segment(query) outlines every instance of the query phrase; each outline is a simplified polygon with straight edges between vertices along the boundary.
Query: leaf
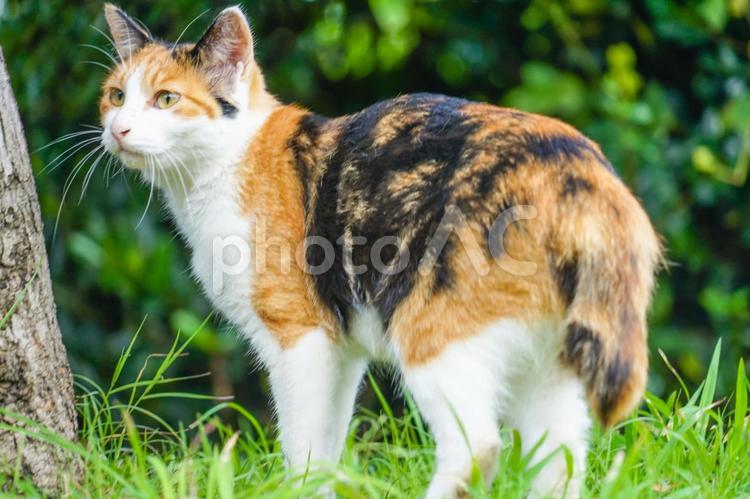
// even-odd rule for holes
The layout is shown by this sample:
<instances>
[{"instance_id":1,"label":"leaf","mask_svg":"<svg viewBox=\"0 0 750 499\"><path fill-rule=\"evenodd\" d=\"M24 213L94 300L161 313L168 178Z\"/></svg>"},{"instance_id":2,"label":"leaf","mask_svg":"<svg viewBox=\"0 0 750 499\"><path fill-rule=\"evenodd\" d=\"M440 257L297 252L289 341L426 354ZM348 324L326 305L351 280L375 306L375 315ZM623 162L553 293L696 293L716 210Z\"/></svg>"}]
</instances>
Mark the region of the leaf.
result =
<instances>
[{"instance_id":1,"label":"leaf","mask_svg":"<svg viewBox=\"0 0 750 499\"><path fill-rule=\"evenodd\" d=\"M745 369L745 363L743 359L740 359L738 367L736 385L734 417L734 426L737 431L742 431L747 413L748 403L748 390L750 390L750 386L747 379Z\"/></svg>"},{"instance_id":2,"label":"leaf","mask_svg":"<svg viewBox=\"0 0 750 499\"><path fill-rule=\"evenodd\" d=\"M369 3L372 13L379 27L386 33L396 33L404 29L409 23L411 18L410 7L410 2L403 0L370 0Z\"/></svg>"},{"instance_id":3,"label":"leaf","mask_svg":"<svg viewBox=\"0 0 750 499\"><path fill-rule=\"evenodd\" d=\"M702 387L699 406L702 410L706 410L712 403L714 398L717 382L722 340L720 338L715 348L705 381ZM699 427L699 434L704 436L708 422L709 415L707 413L701 416L701 421Z\"/></svg>"},{"instance_id":4,"label":"leaf","mask_svg":"<svg viewBox=\"0 0 750 499\"><path fill-rule=\"evenodd\" d=\"M728 2L725 0L704 0L696 9L699 14L708 25L713 32L719 32L723 30L728 18Z\"/></svg>"},{"instance_id":5,"label":"leaf","mask_svg":"<svg viewBox=\"0 0 750 499\"><path fill-rule=\"evenodd\" d=\"M524 110L543 114L564 115L575 115L583 112L587 106L587 88L581 79L572 73L563 72L559 71L552 66L541 62L528 62L521 68L521 77L523 84L510 91L504 98L504 104Z\"/></svg>"}]
</instances>

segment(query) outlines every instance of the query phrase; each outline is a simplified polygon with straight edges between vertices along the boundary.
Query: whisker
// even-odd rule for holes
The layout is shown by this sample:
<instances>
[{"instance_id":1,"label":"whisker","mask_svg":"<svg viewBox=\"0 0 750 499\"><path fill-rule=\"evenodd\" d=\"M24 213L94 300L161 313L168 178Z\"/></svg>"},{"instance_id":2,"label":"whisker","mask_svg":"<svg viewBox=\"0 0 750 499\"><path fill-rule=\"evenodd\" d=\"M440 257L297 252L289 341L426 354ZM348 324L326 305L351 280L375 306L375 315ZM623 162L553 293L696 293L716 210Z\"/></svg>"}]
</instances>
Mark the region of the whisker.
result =
<instances>
[{"instance_id":1,"label":"whisker","mask_svg":"<svg viewBox=\"0 0 750 499\"><path fill-rule=\"evenodd\" d=\"M182 187L185 198L185 202L187 207L188 214L191 220L194 220L193 215L192 206L191 208L189 197L184 179L180 170L180 163L182 163L182 166L186 168L184 164L179 159L179 158L171 153L167 152L167 156L170 161L174 165L174 169L178 177L180 183Z\"/></svg>"},{"instance_id":2,"label":"whisker","mask_svg":"<svg viewBox=\"0 0 750 499\"><path fill-rule=\"evenodd\" d=\"M86 60L82 60L84 61L79 61L80 63L87 64L91 64L102 68L106 71L110 71L111 68L102 63L94 61Z\"/></svg>"},{"instance_id":3,"label":"whisker","mask_svg":"<svg viewBox=\"0 0 750 499\"><path fill-rule=\"evenodd\" d=\"M100 162L105 156L107 153L106 149L99 154L99 155L89 169L84 178L81 194L78 201L79 206L86 192L91 179L97 167Z\"/></svg>"},{"instance_id":4,"label":"whisker","mask_svg":"<svg viewBox=\"0 0 750 499\"><path fill-rule=\"evenodd\" d=\"M172 186L169 178L169 174L163 167L160 160L156 158L158 165L157 173L158 173L160 178L165 182L167 187L170 192L174 192L174 188Z\"/></svg>"},{"instance_id":5,"label":"whisker","mask_svg":"<svg viewBox=\"0 0 750 499\"><path fill-rule=\"evenodd\" d=\"M113 49L114 50L116 51L116 45L112 37L111 37L105 32L100 29L94 25L90 25L91 29L92 28L105 37L109 42Z\"/></svg>"},{"instance_id":6,"label":"whisker","mask_svg":"<svg viewBox=\"0 0 750 499\"><path fill-rule=\"evenodd\" d=\"M199 160L205 162L209 162L209 161L204 152L200 150L196 150L194 148L191 152L196 160L197 161Z\"/></svg>"},{"instance_id":7,"label":"whisker","mask_svg":"<svg viewBox=\"0 0 750 499\"><path fill-rule=\"evenodd\" d=\"M169 182L167 177L164 173L164 169L158 156L154 155L153 157L155 168L155 173L157 174L157 178L159 182L160 187L168 189L170 192L172 189L171 185Z\"/></svg>"},{"instance_id":8,"label":"whisker","mask_svg":"<svg viewBox=\"0 0 750 499\"><path fill-rule=\"evenodd\" d=\"M129 195L132 197L132 190L129 183L127 175L125 173L126 167L120 160L119 165L120 163L120 168L113 174L116 175L120 175L124 181Z\"/></svg>"},{"instance_id":9,"label":"whisker","mask_svg":"<svg viewBox=\"0 0 750 499\"><path fill-rule=\"evenodd\" d=\"M175 180L176 186L180 184L176 183L180 180L172 172L167 169L164 169L164 175L170 187L173 191L177 190L171 186L170 177L171 177ZM169 164L174 167L171 169L176 173L178 173L178 168L168 156L166 159L169 160ZM183 193L186 194L186 188L183 187Z\"/></svg>"},{"instance_id":10,"label":"whisker","mask_svg":"<svg viewBox=\"0 0 750 499\"><path fill-rule=\"evenodd\" d=\"M182 160L176 157L175 158L177 163L176 168L176 172L183 187L183 190L186 197L188 196L188 191L183 177L182 172L183 171L192 178L192 174L190 172L188 168Z\"/></svg>"},{"instance_id":11,"label":"whisker","mask_svg":"<svg viewBox=\"0 0 750 499\"><path fill-rule=\"evenodd\" d=\"M194 179L192 178L192 174L189 169L181 159L177 158L179 165L176 170L184 191L186 198L188 198L188 191L184 179L182 175L182 170L190 177L192 182L194 183Z\"/></svg>"},{"instance_id":12,"label":"whisker","mask_svg":"<svg viewBox=\"0 0 750 499\"><path fill-rule=\"evenodd\" d=\"M82 149L92 144L99 142L99 137L88 139L73 145L61 153L45 166L40 172L40 174L53 170L63 163Z\"/></svg>"},{"instance_id":13,"label":"whisker","mask_svg":"<svg viewBox=\"0 0 750 499\"><path fill-rule=\"evenodd\" d=\"M82 130L84 131L79 131L68 133L62 136L57 138L45 145L31 152L35 155L36 153L52 146L56 144L73 138L82 135L86 135L94 133L99 133L99 131L89 130Z\"/></svg>"},{"instance_id":14,"label":"whisker","mask_svg":"<svg viewBox=\"0 0 750 499\"><path fill-rule=\"evenodd\" d=\"M98 51L108 57L111 62L116 66L118 65L118 61L115 59L113 55L106 50L100 47L90 44L81 44L80 46L84 47L91 48Z\"/></svg>"},{"instance_id":15,"label":"whisker","mask_svg":"<svg viewBox=\"0 0 750 499\"><path fill-rule=\"evenodd\" d=\"M186 32L195 21L196 21L208 12L210 11L210 9L206 9L191 20L185 27L177 38L177 39L173 44L171 48L171 51L175 49Z\"/></svg>"},{"instance_id":16,"label":"whisker","mask_svg":"<svg viewBox=\"0 0 750 499\"><path fill-rule=\"evenodd\" d=\"M99 138L91 138L76 143L66 149L46 165L40 172L41 173L48 171L52 171L82 149L88 146L99 142Z\"/></svg>"},{"instance_id":17,"label":"whisker","mask_svg":"<svg viewBox=\"0 0 750 499\"><path fill-rule=\"evenodd\" d=\"M104 174L105 178L105 185L108 189L109 187L109 183L112 177L111 174L111 169L115 158L114 156L110 154L107 161L105 165L105 170Z\"/></svg>"},{"instance_id":18,"label":"whisker","mask_svg":"<svg viewBox=\"0 0 750 499\"><path fill-rule=\"evenodd\" d=\"M141 27L144 32L148 34L149 38L154 38L153 35L150 30L140 19L133 17L131 18Z\"/></svg>"},{"instance_id":19,"label":"whisker","mask_svg":"<svg viewBox=\"0 0 750 499\"><path fill-rule=\"evenodd\" d=\"M151 167L151 184L148 198L147 203L142 215L137 224L135 228L138 229L145 217L151 202L153 195L154 188L155 168L151 162L151 155L146 155L147 168L150 163Z\"/></svg>"},{"instance_id":20,"label":"whisker","mask_svg":"<svg viewBox=\"0 0 750 499\"><path fill-rule=\"evenodd\" d=\"M56 236L62 211L66 198L74 180L87 160L100 149L104 147L103 145L99 145L80 160L73 169L65 183L63 189L63 193L54 226L52 239L53 243L56 240Z\"/></svg>"},{"instance_id":21,"label":"whisker","mask_svg":"<svg viewBox=\"0 0 750 499\"><path fill-rule=\"evenodd\" d=\"M63 189L64 189L63 196L63 203L68 191L72 186L74 180L78 173L82 170L85 165L86 161L103 147L103 145L99 145L91 151L86 154L82 159L78 161L67 178L64 184Z\"/></svg>"},{"instance_id":22,"label":"whisker","mask_svg":"<svg viewBox=\"0 0 750 499\"><path fill-rule=\"evenodd\" d=\"M118 174L123 174L124 177L125 166L118 158L114 158L114 160L112 164L113 168L112 177L110 178L114 179Z\"/></svg>"},{"instance_id":23,"label":"whisker","mask_svg":"<svg viewBox=\"0 0 750 499\"><path fill-rule=\"evenodd\" d=\"M190 170L186 164L184 169L187 174L190 178L192 185L196 185L196 180L191 170ZM193 157L197 162L197 157L194 152L192 152Z\"/></svg>"}]
</instances>

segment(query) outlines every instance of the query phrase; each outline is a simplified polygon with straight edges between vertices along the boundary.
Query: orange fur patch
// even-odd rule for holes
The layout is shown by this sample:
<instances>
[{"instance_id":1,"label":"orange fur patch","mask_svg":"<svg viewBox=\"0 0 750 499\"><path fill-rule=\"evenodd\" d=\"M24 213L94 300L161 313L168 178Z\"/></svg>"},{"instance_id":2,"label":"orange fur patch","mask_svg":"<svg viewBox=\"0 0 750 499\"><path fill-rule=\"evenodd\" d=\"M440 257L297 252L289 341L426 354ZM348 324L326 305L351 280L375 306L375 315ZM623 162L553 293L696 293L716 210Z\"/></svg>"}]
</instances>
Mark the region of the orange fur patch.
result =
<instances>
[{"instance_id":1,"label":"orange fur patch","mask_svg":"<svg viewBox=\"0 0 750 499\"><path fill-rule=\"evenodd\" d=\"M292 167L291 153L285 145L295 131L301 117L306 113L298 108L287 106L276 111L269 118L254 140L246 158L245 167L241 173L241 194L245 210L256 217L256 224L263 228L253 235L255 258L258 272L255 278L252 299L255 310L284 349L290 347L302 336L314 329L322 327L334 338L338 332L334 318L318 301L310 277L303 269L305 226L302 186Z\"/></svg>"}]
</instances>

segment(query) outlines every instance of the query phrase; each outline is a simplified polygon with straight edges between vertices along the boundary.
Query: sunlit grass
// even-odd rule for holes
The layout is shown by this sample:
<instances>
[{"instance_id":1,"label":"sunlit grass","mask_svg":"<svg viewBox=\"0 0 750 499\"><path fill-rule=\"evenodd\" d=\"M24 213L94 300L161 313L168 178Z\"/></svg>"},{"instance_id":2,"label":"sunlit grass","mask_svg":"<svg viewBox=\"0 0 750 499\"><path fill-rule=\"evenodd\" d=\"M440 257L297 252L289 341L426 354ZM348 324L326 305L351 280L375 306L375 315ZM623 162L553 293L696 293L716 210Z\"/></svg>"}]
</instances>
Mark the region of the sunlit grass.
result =
<instances>
[{"instance_id":1,"label":"sunlit grass","mask_svg":"<svg viewBox=\"0 0 750 499\"><path fill-rule=\"evenodd\" d=\"M150 356L153 372L145 380L145 367L133 381L121 381L121 377L137 335L116 364L109 388L100 387L85 377L77 376L78 406L81 422L80 443L67 442L29 421L23 430L0 422L0 430L9 430L58 444L83 460L85 471L82 483L66 482L65 497L221 497L312 497L332 490L342 497L416 497L423 493L433 467L433 441L409 398L401 417L391 408L372 377L367 378L381 406L377 411L359 410L352 423L341 464L333 469L309 471L298 476L288 476L283 467L283 458L271 428L264 427L249 412L231 401L220 401L190 424L174 426L142 406L145 401L155 398L211 398L201 394L170 392L170 384L186 379L168 376L173 362L185 352L192 338L177 339L167 354ZM714 401L720 349L718 344L704 383L691 393L686 386L663 399L648 393L643 410L614 431L594 434L584 497L640 498L645 497L750 497L750 443L748 403L748 383L743 362L738 367L735 392L730 399ZM500 460L498 477L491 490L486 490L478 477L471 489L475 497L524 497L536 469L528 469L529 456L521 455L519 435L507 429L502 431L506 444ZM18 471L0 477L0 491L27 496L42 496ZM236 412L238 429L223 423L219 413Z\"/></svg>"}]
</instances>

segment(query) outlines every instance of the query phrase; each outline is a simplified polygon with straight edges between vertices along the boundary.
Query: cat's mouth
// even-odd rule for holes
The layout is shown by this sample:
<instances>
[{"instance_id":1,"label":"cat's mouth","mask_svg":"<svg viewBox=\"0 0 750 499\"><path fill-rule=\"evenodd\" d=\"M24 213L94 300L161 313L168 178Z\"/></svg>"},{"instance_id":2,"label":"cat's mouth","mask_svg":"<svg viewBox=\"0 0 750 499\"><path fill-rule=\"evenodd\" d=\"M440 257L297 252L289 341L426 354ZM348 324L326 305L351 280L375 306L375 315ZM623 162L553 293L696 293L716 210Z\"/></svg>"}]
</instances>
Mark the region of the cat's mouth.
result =
<instances>
[{"instance_id":1,"label":"cat's mouth","mask_svg":"<svg viewBox=\"0 0 750 499\"><path fill-rule=\"evenodd\" d=\"M141 159L145 156L143 154L137 151L123 147L121 145L120 149L117 154L118 154L127 158L136 158Z\"/></svg>"},{"instance_id":2,"label":"cat's mouth","mask_svg":"<svg viewBox=\"0 0 750 499\"><path fill-rule=\"evenodd\" d=\"M114 144L112 144L115 154L120 155L132 156L137 157L143 157L142 153L131 147L125 145L119 141L114 141Z\"/></svg>"},{"instance_id":3,"label":"cat's mouth","mask_svg":"<svg viewBox=\"0 0 750 499\"><path fill-rule=\"evenodd\" d=\"M140 169L144 168L145 164L145 156L143 153L121 146L120 145L115 153L120 159L126 167L134 169Z\"/></svg>"}]
</instances>

